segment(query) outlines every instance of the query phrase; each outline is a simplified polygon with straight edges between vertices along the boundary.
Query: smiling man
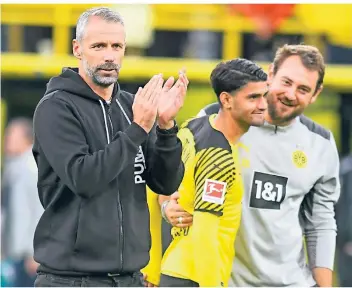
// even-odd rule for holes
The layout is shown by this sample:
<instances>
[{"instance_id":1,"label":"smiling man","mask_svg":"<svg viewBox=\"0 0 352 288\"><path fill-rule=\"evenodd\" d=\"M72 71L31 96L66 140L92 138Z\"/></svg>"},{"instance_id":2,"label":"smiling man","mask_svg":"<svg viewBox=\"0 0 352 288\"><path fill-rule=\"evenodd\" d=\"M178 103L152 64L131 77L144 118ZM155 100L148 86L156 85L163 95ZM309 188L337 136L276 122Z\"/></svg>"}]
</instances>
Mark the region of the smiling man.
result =
<instances>
[{"instance_id":1,"label":"smiling man","mask_svg":"<svg viewBox=\"0 0 352 288\"><path fill-rule=\"evenodd\" d=\"M172 228L173 240L163 256L161 268L160 287L219 287L228 285L234 254L234 242L237 232L241 216L241 203L243 191L238 159L239 139L251 126L261 126L264 122L264 117L267 106L266 96L267 92L267 75L258 65L246 59L237 58L233 60L219 63L211 73L211 84L220 104L220 110L218 114L192 119L184 124L178 135L182 142L183 149L182 156L185 167L185 174L179 189L180 197L179 202L183 208L194 216L194 225L189 228Z\"/></svg>"},{"instance_id":2,"label":"smiling man","mask_svg":"<svg viewBox=\"0 0 352 288\"><path fill-rule=\"evenodd\" d=\"M265 124L260 127L253 127L241 138L241 142L250 148L249 158L242 170L245 191L244 192L241 223L235 245L236 253L232 274L232 278L234 286L269 286L273 287L284 286L331 286L334 261L336 234L336 226L334 206L340 195L339 174L339 158L332 133L301 114L309 105L315 102L323 87L325 68L323 57L316 47L305 45L283 45L277 52L268 74L269 92L267 97L268 107ZM175 220L180 209L172 199L167 205L163 205L165 215L173 225L180 226ZM198 116L215 113L220 109L217 103L204 108ZM305 239L308 255L308 264L304 253L303 235ZM182 227L188 226L183 222ZM184 216L188 222L189 217Z\"/></svg>"}]
</instances>

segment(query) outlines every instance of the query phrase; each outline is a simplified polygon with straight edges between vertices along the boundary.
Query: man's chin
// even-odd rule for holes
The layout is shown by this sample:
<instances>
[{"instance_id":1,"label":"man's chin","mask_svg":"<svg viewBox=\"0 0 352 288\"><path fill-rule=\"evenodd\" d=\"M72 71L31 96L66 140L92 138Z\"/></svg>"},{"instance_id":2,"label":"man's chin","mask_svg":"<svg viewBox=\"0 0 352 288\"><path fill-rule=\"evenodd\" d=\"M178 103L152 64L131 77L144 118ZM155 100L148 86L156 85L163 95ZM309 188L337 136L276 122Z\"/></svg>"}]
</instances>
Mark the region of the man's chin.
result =
<instances>
[{"instance_id":1,"label":"man's chin","mask_svg":"<svg viewBox=\"0 0 352 288\"><path fill-rule=\"evenodd\" d=\"M252 126L258 127L264 125L265 119L264 114L255 114L251 116L253 117L252 118L250 124Z\"/></svg>"},{"instance_id":2,"label":"man's chin","mask_svg":"<svg viewBox=\"0 0 352 288\"><path fill-rule=\"evenodd\" d=\"M286 123L291 121L304 112L300 110L291 111L289 113L288 111L284 111L270 110L269 108L269 114L270 118L276 122L282 123Z\"/></svg>"},{"instance_id":3,"label":"man's chin","mask_svg":"<svg viewBox=\"0 0 352 288\"><path fill-rule=\"evenodd\" d=\"M107 87L111 86L111 85L116 83L118 78L116 77L96 77L94 82L98 85L102 87Z\"/></svg>"},{"instance_id":4,"label":"man's chin","mask_svg":"<svg viewBox=\"0 0 352 288\"><path fill-rule=\"evenodd\" d=\"M251 122L251 126L258 127L263 126L265 122L264 120L260 121L253 121Z\"/></svg>"},{"instance_id":5,"label":"man's chin","mask_svg":"<svg viewBox=\"0 0 352 288\"><path fill-rule=\"evenodd\" d=\"M281 123L288 123L295 119L295 118L301 114L301 113L296 112L298 113L292 113L287 115L283 114L278 114L275 119L272 119L278 122L278 124Z\"/></svg>"},{"instance_id":6,"label":"man's chin","mask_svg":"<svg viewBox=\"0 0 352 288\"><path fill-rule=\"evenodd\" d=\"M119 72L116 70L107 71L103 70L98 70L97 73L99 78L118 78Z\"/></svg>"}]
</instances>

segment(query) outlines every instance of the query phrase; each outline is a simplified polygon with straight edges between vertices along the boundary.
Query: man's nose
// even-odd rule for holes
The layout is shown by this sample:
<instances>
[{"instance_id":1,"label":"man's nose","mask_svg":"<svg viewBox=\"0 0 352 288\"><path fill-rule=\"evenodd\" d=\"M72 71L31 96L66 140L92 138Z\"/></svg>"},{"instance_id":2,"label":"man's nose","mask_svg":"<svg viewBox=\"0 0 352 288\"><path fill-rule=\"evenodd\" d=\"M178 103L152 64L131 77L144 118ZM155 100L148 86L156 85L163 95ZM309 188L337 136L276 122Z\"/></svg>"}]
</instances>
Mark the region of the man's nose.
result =
<instances>
[{"instance_id":1,"label":"man's nose","mask_svg":"<svg viewBox=\"0 0 352 288\"><path fill-rule=\"evenodd\" d=\"M111 51L107 51L107 53L105 53L104 57L104 61L107 62L113 62L117 59L116 58L113 52Z\"/></svg>"}]
</instances>

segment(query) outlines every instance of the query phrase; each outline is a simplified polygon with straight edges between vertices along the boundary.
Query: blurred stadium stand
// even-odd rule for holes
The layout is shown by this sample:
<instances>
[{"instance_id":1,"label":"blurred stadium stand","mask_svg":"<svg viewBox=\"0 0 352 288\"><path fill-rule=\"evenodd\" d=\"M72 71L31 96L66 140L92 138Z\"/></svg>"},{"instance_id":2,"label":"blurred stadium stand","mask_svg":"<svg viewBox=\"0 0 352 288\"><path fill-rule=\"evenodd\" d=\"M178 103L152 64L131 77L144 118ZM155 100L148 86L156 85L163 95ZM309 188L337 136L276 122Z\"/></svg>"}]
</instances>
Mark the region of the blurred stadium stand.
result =
<instances>
[{"instance_id":1,"label":"blurred stadium stand","mask_svg":"<svg viewBox=\"0 0 352 288\"><path fill-rule=\"evenodd\" d=\"M296 44L301 43L316 45L323 53L328 64L324 92L317 103L307 110L307 115L311 117L334 132L340 153L345 156L351 149L352 79L352 4L311 4L279 5L274 9L275 4L245 5L196 4L110 5L122 14L126 21L128 47L120 79L122 86L133 91L143 84L155 73L164 72L164 76L176 75L180 68L185 67L191 82L188 98L179 120L194 116L202 106L216 100L210 89L209 82L210 72L220 59L229 59L241 56L258 61L266 69L276 48L284 43ZM32 116L35 105L43 94L48 78L58 74L63 66L76 66L76 60L72 55L71 41L74 37L76 21L85 9L102 4L3 4L1 8L1 44L2 103L6 103L6 115L10 118L19 115ZM259 36L264 32L257 28L263 15L270 19L267 40Z\"/></svg>"}]
</instances>

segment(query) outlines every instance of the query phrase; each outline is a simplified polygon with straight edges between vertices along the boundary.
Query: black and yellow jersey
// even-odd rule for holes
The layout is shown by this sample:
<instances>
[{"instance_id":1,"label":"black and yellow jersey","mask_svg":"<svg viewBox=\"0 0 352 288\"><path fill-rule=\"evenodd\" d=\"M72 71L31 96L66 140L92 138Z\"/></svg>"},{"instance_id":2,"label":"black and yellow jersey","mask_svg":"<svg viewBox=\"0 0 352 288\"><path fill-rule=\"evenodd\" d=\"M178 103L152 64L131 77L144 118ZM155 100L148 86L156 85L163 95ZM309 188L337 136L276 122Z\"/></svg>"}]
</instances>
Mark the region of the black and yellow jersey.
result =
<instances>
[{"instance_id":1,"label":"black and yellow jersey","mask_svg":"<svg viewBox=\"0 0 352 288\"><path fill-rule=\"evenodd\" d=\"M192 280L198 282L200 286L228 286L234 255L234 244L241 217L241 201L243 193L242 183L238 166L238 149L237 145L230 144L222 133L214 128L213 124L216 114L192 119L183 125L178 134L183 146L182 159L185 165L185 174L179 190L180 196L179 203L185 210L193 215L193 226L186 228L172 228L173 240L164 255L162 261L161 273L170 276Z\"/></svg>"}]
</instances>

